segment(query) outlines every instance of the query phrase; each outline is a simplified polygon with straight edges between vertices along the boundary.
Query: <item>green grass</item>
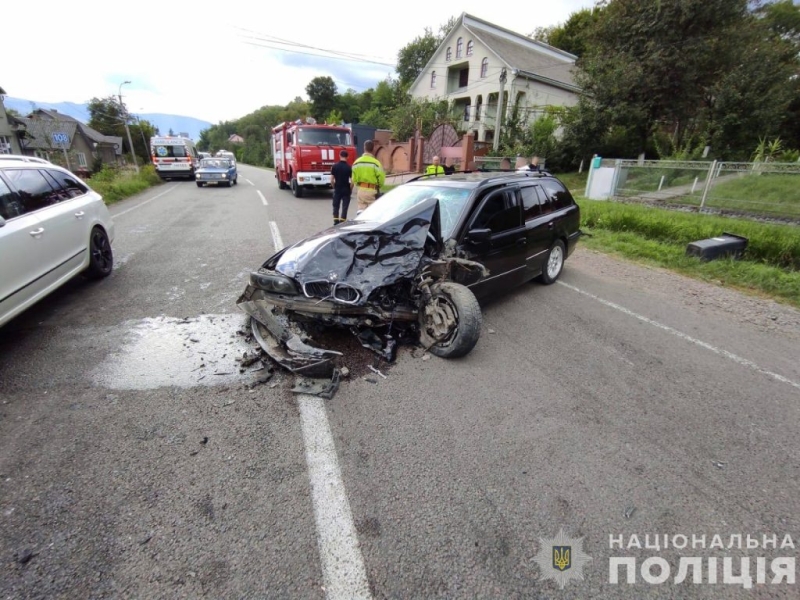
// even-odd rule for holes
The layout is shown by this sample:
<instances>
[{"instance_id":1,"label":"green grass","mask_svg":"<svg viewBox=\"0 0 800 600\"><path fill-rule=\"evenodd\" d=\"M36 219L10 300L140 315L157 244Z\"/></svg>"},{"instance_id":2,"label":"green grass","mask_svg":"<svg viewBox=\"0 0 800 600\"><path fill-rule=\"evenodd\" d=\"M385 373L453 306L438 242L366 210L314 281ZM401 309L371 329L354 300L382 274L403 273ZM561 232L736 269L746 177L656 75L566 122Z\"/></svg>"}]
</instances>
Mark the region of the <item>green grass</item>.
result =
<instances>
[{"instance_id":1,"label":"green grass","mask_svg":"<svg viewBox=\"0 0 800 600\"><path fill-rule=\"evenodd\" d=\"M86 181L95 192L103 196L105 204L111 204L139 193L162 182L152 165L144 165L138 174L131 170L116 169L105 167Z\"/></svg>"},{"instance_id":2,"label":"green grass","mask_svg":"<svg viewBox=\"0 0 800 600\"><path fill-rule=\"evenodd\" d=\"M687 214L650 207L580 199L583 229L593 237L585 237L581 243L587 247L612 253L652 265L668 268L690 276L764 294L800 307L800 228L787 225L774 225L736 219L695 214ZM713 237L723 232L735 233L750 238L744 260L737 261L732 259L704 262L685 254L686 246L689 242Z\"/></svg>"},{"instance_id":3,"label":"green grass","mask_svg":"<svg viewBox=\"0 0 800 600\"><path fill-rule=\"evenodd\" d=\"M775 215L800 217L800 175L763 173L765 174L748 174L729 181L724 181L712 187L706 204L711 207L760 213L768 215Z\"/></svg>"},{"instance_id":4,"label":"green grass","mask_svg":"<svg viewBox=\"0 0 800 600\"><path fill-rule=\"evenodd\" d=\"M572 173L553 173L572 193L574 195L582 195L585 193L588 174L588 168L581 173L574 172Z\"/></svg>"}]
</instances>

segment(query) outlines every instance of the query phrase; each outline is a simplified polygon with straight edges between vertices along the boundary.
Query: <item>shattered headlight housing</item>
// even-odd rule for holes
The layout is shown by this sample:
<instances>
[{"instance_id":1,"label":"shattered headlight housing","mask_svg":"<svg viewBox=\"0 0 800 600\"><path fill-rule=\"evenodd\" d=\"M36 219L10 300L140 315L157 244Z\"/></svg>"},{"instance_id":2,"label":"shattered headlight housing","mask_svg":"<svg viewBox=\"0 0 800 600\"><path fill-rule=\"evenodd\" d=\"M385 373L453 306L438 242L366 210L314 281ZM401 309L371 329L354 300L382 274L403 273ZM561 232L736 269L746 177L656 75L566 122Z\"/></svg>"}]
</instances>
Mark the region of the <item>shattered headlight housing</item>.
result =
<instances>
[{"instance_id":1,"label":"shattered headlight housing","mask_svg":"<svg viewBox=\"0 0 800 600\"><path fill-rule=\"evenodd\" d=\"M274 272L251 272L250 277L250 284L259 289L272 293L294 295L300 294L298 288L292 279Z\"/></svg>"}]
</instances>

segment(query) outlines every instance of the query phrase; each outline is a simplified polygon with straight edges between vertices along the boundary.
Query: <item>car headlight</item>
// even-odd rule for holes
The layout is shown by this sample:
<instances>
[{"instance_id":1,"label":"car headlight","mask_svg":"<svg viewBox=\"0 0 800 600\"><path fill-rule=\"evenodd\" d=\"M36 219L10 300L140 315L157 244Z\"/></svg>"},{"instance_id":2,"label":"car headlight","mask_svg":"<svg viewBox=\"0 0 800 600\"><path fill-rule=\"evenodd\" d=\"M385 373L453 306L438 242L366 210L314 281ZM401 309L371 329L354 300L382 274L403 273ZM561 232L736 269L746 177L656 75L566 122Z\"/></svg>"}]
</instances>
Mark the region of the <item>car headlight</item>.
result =
<instances>
[{"instance_id":1,"label":"car headlight","mask_svg":"<svg viewBox=\"0 0 800 600\"><path fill-rule=\"evenodd\" d=\"M250 277L250 283L255 287L273 293L295 295L299 293L297 286L293 280L285 276L274 273L251 272Z\"/></svg>"}]
</instances>

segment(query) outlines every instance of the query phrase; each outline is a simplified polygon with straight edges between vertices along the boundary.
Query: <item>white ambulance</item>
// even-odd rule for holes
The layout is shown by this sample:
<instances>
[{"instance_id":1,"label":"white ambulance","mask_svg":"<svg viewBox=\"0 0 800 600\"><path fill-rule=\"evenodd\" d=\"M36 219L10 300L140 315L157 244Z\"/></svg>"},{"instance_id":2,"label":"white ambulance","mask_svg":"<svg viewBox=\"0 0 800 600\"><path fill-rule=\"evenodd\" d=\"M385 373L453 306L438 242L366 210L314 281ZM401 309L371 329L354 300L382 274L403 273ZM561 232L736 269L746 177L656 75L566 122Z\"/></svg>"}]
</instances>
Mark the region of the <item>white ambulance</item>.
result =
<instances>
[{"instance_id":1,"label":"white ambulance","mask_svg":"<svg viewBox=\"0 0 800 600\"><path fill-rule=\"evenodd\" d=\"M184 137L159 136L151 138L150 144L151 148L151 158L156 171L162 179L184 178L193 180L195 176L195 171L199 163L199 154L192 140Z\"/></svg>"}]
</instances>

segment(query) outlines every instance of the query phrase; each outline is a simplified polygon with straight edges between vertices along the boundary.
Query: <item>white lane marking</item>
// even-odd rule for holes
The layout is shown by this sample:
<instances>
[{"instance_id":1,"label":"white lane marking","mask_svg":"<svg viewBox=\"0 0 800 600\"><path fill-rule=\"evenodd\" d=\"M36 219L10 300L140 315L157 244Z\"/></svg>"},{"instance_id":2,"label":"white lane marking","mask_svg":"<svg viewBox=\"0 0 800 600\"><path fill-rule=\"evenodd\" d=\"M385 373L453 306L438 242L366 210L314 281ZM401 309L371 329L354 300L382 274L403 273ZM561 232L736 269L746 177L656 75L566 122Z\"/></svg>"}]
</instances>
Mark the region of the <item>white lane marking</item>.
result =
<instances>
[{"instance_id":1,"label":"white lane marking","mask_svg":"<svg viewBox=\"0 0 800 600\"><path fill-rule=\"evenodd\" d=\"M323 399L314 396L298 394L298 400L316 524L318 535L318 543L327 600L371 599L371 596L362 554L338 463L334 440L331 433Z\"/></svg>"},{"instance_id":2,"label":"white lane marking","mask_svg":"<svg viewBox=\"0 0 800 600\"><path fill-rule=\"evenodd\" d=\"M252 186L254 186L254 183L250 180L246 178L245 177L245 181Z\"/></svg>"},{"instance_id":3,"label":"white lane marking","mask_svg":"<svg viewBox=\"0 0 800 600\"><path fill-rule=\"evenodd\" d=\"M668 332L675 336L729 359L740 365L745 366L779 381L800 389L800 384L779 374L770 371L747 359L692 337L676 329L653 320L612 302L601 298L562 281L556 281L561 285L608 306L648 324Z\"/></svg>"},{"instance_id":4,"label":"white lane marking","mask_svg":"<svg viewBox=\"0 0 800 600\"><path fill-rule=\"evenodd\" d=\"M178 185L176 184L159 194L133 207L121 212L112 215L112 218L116 219L116 218L139 208L165 195L175 189Z\"/></svg>"},{"instance_id":5,"label":"white lane marking","mask_svg":"<svg viewBox=\"0 0 800 600\"><path fill-rule=\"evenodd\" d=\"M283 248L283 244L279 230L275 221L270 221L269 226L272 234L274 246L276 252Z\"/></svg>"},{"instance_id":6,"label":"white lane marking","mask_svg":"<svg viewBox=\"0 0 800 600\"><path fill-rule=\"evenodd\" d=\"M260 190L256 190L258 195L261 199L262 203L264 206L268 206L268 204L266 198L265 198Z\"/></svg>"}]
</instances>

